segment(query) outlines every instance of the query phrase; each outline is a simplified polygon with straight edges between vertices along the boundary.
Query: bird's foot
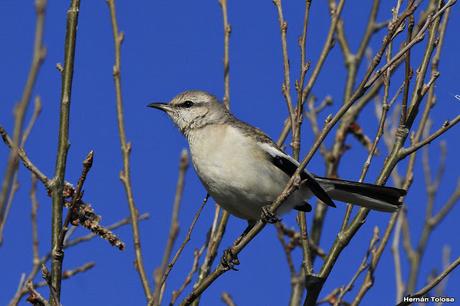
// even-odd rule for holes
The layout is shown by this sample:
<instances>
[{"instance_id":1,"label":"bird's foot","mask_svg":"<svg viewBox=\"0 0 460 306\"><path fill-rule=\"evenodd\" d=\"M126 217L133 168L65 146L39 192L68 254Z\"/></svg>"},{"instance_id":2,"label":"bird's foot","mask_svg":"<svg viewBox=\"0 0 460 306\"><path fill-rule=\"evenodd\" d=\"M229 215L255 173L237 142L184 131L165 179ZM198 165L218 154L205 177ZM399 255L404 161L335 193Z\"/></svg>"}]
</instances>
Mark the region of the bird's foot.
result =
<instances>
[{"instance_id":1,"label":"bird's foot","mask_svg":"<svg viewBox=\"0 0 460 306\"><path fill-rule=\"evenodd\" d=\"M261 219L263 222L273 224L278 222L281 221L270 209L270 205L265 205L267 206L262 207Z\"/></svg>"},{"instance_id":2,"label":"bird's foot","mask_svg":"<svg viewBox=\"0 0 460 306\"><path fill-rule=\"evenodd\" d=\"M240 264L240 262L236 254L234 254L231 248L227 248L229 249L224 250L223 257L222 255L221 262L222 266L227 270L232 270L237 271L239 270L235 268L235 266Z\"/></svg>"}]
</instances>

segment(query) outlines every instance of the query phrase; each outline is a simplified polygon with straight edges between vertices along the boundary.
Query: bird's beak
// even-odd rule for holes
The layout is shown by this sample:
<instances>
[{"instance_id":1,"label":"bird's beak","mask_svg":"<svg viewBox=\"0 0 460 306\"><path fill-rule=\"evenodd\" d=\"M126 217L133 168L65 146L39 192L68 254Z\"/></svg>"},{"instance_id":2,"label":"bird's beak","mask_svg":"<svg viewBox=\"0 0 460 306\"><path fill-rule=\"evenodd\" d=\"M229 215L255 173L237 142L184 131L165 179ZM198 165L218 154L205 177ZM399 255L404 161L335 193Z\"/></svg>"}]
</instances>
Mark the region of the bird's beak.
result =
<instances>
[{"instance_id":1,"label":"bird's beak","mask_svg":"<svg viewBox=\"0 0 460 306\"><path fill-rule=\"evenodd\" d=\"M148 107L155 108L161 110L165 112L167 112L171 110L171 106L167 103L151 103L146 106Z\"/></svg>"}]
</instances>

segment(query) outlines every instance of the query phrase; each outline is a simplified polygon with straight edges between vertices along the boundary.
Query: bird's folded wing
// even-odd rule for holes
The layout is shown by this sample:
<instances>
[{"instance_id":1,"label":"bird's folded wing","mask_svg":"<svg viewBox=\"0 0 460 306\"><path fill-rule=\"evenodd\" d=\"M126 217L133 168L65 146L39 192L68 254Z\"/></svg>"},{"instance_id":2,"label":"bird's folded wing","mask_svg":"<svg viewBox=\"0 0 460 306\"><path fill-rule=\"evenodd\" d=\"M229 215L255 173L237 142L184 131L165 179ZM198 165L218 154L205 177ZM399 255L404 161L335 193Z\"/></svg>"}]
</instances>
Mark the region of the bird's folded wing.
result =
<instances>
[{"instance_id":1,"label":"bird's folded wing","mask_svg":"<svg viewBox=\"0 0 460 306\"><path fill-rule=\"evenodd\" d=\"M272 163L290 177L294 174L299 165L297 161L290 156L285 153L275 146L269 143L259 143L259 145L263 151L265 151L269 156ZM303 182L311 191L314 195L326 204L333 207L337 207L333 201L326 192L311 174L305 170L300 173L300 177Z\"/></svg>"}]
</instances>

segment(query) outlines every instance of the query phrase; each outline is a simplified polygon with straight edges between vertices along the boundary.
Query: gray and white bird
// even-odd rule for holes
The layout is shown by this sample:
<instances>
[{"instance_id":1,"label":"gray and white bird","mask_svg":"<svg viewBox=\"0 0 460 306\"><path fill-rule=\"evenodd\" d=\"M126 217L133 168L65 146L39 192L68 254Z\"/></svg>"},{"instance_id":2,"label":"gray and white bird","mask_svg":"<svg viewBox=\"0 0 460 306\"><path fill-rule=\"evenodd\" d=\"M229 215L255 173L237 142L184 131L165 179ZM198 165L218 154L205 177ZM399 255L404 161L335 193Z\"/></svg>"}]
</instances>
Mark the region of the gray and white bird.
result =
<instances>
[{"instance_id":1,"label":"gray and white bird","mask_svg":"<svg viewBox=\"0 0 460 306\"><path fill-rule=\"evenodd\" d=\"M188 140L194 168L205 188L218 204L234 216L247 220L250 226L260 219L264 207L271 204L280 194L297 168L299 163L276 145L268 136L258 129L236 118L212 95L203 91L187 91L176 96L168 103L152 103L147 106L165 111ZM320 177L305 171L301 174L302 185L288 197L278 210L277 214L283 214L292 209L311 212L311 207L307 202L313 195L326 204L335 207L334 200L350 203L384 212L394 212L401 206L400 198L406 194L406 190L338 179Z\"/></svg>"}]
</instances>

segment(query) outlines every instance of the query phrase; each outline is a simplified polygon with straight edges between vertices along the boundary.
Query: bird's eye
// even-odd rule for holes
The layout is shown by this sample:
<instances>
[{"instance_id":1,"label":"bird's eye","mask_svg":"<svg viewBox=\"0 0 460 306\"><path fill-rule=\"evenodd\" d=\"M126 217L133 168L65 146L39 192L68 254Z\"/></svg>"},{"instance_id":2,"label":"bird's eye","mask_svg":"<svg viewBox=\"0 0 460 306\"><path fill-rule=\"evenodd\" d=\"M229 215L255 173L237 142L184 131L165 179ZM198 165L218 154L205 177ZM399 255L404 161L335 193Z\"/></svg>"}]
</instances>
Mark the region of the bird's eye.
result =
<instances>
[{"instance_id":1,"label":"bird's eye","mask_svg":"<svg viewBox=\"0 0 460 306\"><path fill-rule=\"evenodd\" d=\"M179 106L186 108L189 108L193 106L194 104L192 101L188 100L184 102Z\"/></svg>"}]
</instances>

